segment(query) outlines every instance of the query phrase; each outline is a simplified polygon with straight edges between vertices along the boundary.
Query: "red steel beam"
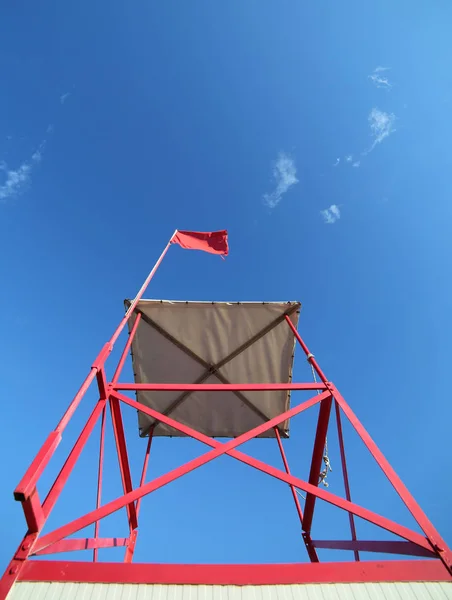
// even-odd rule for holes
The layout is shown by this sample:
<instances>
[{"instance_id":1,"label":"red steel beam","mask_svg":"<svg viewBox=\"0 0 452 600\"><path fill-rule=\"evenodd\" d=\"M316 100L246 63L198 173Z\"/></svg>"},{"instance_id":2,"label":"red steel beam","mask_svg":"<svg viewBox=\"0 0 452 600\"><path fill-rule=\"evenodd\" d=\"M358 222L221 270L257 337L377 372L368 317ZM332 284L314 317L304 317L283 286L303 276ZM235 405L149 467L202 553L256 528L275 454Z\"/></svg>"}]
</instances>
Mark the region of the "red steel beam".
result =
<instances>
[{"instance_id":1,"label":"red steel beam","mask_svg":"<svg viewBox=\"0 0 452 600\"><path fill-rule=\"evenodd\" d=\"M14 498L18 501L23 501L31 495L37 484L38 480L55 451L61 440L61 432L54 430L49 435L33 461L20 482L14 491Z\"/></svg>"},{"instance_id":2,"label":"red steel beam","mask_svg":"<svg viewBox=\"0 0 452 600\"><path fill-rule=\"evenodd\" d=\"M0 580L0 599L2 600L6 599L12 586L13 586L18 577L21 572L22 568L27 562L28 557L30 553L30 550L38 535L38 533L27 533L24 537Z\"/></svg>"},{"instance_id":3,"label":"red steel beam","mask_svg":"<svg viewBox=\"0 0 452 600\"><path fill-rule=\"evenodd\" d=\"M282 459L286 473L290 475L290 470L289 466L284 449L279 432L278 428L274 428L275 434ZM303 515L298 496L295 486L291 484L289 486L291 490L295 505L297 511L301 527L303 524ZM315 549L310 542L310 539L304 540L307 551L311 562L319 562L319 560Z\"/></svg>"},{"instance_id":4,"label":"red steel beam","mask_svg":"<svg viewBox=\"0 0 452 600\"><path fill-rule=\"evenodd\" d=\"M124 493L126 494L132 491L133 488L124 429L119 401L115 397L110 397L110 407L113 425L114 434L117 451L120 470ZM137 528L138 525L135 502L130 502L127 507L127 512L130 532Z\"/></svg>"},{"instance_id":5,"label":"red steel beam","mask_svg":"<svg viewBox=\"0 0 452 600\"><path fill-rule=\"evenodd\" d=\"M135 550L136 542L138 531L138 529L135 529L135 530L131 532L130 538L127 545L126 544L126 549L124 559L124 563L131 563L133 559L133 555Z\"/></svg>"},{"instance_id":6,"label":"red steel beam","mask_svg":"<svg viewBox=\"0 0 452 600\"><path fill-rule=\"evenodd\" d=\"M193 585L232 585L236 586L257 585L283 585L325 583L413 582L439 581L450 582L451 578L440 561L425 560L381 561L357 562L283 564L201 565L147 564L89 563L41 560L27 562L19 576L20 581L38 582L43 581L130 584Z\"/></svg>"},{"instance_id":7,"label":"red steel beam","mask_svg":"<svg viewBox=\"0 0 452 600\"><path fill-rule=\"evenodd\" d=\"M150 455L151 446L153 438L154 426L152 426L149 431L148 441L145 454L140 482L139 486L141 487L144 485L146 477L148 466ZM141 503L142 498L140 497L137 501L136 507L137 519L139 514Z\"/></svg>"},{"instance_id":8,"label":"red steel beam","mask_svg":"<svg viewBox=\"0 0 452 600\"><path fill-rule=\"evenodd\" d=\"M430 558L436 558L435 554L431 549L430 551L408 541L355 541L317 540L313 540L312 543L317 548L327 549L348 550L356 553L360 551L402 555L416 556Z\"/></svg>"},{"instance_id":9,"label":"red steel beam","mask_svg":"<svg viewBox=\"0 0 452 600\"><path fill-rule=\"evenodd\" d=\"M431 547L427 540L419 534L410 530L372 512L322 489L317 489L314 493L320 498L340 508L350 512L372 523L406 539L430 551ZM116 392L117 398L126 404L146 414L154 419L158 420L207 445L215 448L223 445L223 444L150 408L138 404L126 396ZM226 452L226 454L238 460L287 483L292 484L297 488L309 490L308 483L294 477L236 450ZM325 398L325 393L316 397L320 399Z\"/></svg>"},{"instance_id":10,"label":"red steel beam","mask_svg":"<svg viewBox=\"0 0 452 600\"><path fill-rule=\"evenodd\" d=\"M430 544L423 536L359 506L323 490L315 487L306 482L237 451L234 448L290 417L295 415L327 397L327 392L316 397L227 443L223 444L188 427L156 411L140 405L139 410L195 439L205 443L215 449L164 475L128 494L111 502L97 510L90 513L42 537L35 545L35 552L89 525L98 519L105 517L133 501L159 488L221 455L227 454L286 483L314 494L318 497L340 508L350 512L428 550L431 550ZM136 409L138 404L126 396L114 393L117 398Z\"/></svg>"},{"instance_id":11,"label":"red steel beam","mask_svg":"<svg viewBox=\"0 0 452 600\"><path fill-rule=\"evenodd\" d=\"M68 456L65 462L49 492L43 504L43 510L46 519L55 504L87 441L94 428L99 417L106 403L106 399L100 399L94 408L80 435Z\"/></svg>"},{"instance_id":12,"label":"red steel beam","mask_svg":"<svg viewBox=\"0 0 452 600\"><path fill-rule=\"evenodd\" d=\"M382 453L376 444L336 388L332 386L334 390L334 396L345 414L360 437L408 509L445 565L452 575L452 553L445 542L429 520Z\"/></svg>"},{"instance_id":13,"label":"red steel beam","mask_svg":"<svg viewBox=\"0 0 452 600\"><path fill-rule=\"evenodd\" d=\"M174 234L173 234L161 255L152 269L111 338L103 347L99 354L96 358L88 374L54 431L50 434L18 485L15 490L14 495L15 499L22 502L33 490L39 478L61 440L61 435L72 417L88 389L98 373L103 369L106 360L110 354L116 341L134 310L163 259L171 244Z\"/></svg>"},{"instance_id":14,"label":"red steel beam","mask_svg":"<svg viewBox=\"0 0 452 600\"><path fill-rule=\"evenodd\" d=\"M114 390L131 391L175 391L182 392L187 391L191 392L202 391L228 391L232 392L243 391L265 391L302 390L306 391L327 389L326 385L322 383L262 383L248 384L250 383L218 384L203 383L197 384L163 383L115 383L111 385Z\"/></svg>"},{"instance_id":15,"label":"red steel beam","mask_svg":"<svg viewBox=\"0 0 452 600\"><path fill-rule=\"evenodd\" d=\"M319 476L321 471L322 461L325 445L331 408L331 401L328 403L323 403L320 407L313 451L309 479L309 483L317 487L319 483ZM328 383L327 379L314 357L303 340L289 317L286 316L285 319L296 339L305 353L308 361L324 383ZM316 496L308 493L305 503L303 529L310 536L315 506Z\"/></svg>"},{"instance_id":16,"label":"red steel beam","mask_svg":"<svg viewBox=\"0 0 452 600\"><path fill-rule=\"evenodd\" d=\"M38 552L33 553L32 555L44 555L90 549L97 550L100 548L122 547L127 545L129 541L129 538L83 538L81 539L64 539Z\"/></svg>"},{"instance_id":17,"label":"red steel beam","mask_svg":"<svg viewBox=\"0 0 452 600\"><path fill-rule=\"evenodd\" d=\"M112 383L115 384L120 376L129 351L137 330L139 324L141 320L141 313L138 313L135 319L135 321L131 331L130 332L127 342L122 353L112 379Z\"/></svg>"},{"instance_id":18,"label":"red steel beam","mask_svg":"<svg viewBox=\"0 0 452 600\"><path fill-rule=\"evenodd\" d=\"M213 441L214 449L173 470L105 505L40 538L37 542L34 550L37 551L79 530L133 502L139 498L152 492L224 454L251 439L278 425L282 422L298 414L330 396L327 391L287 411L232 440L224 444ZM176 424L176 429L184 432L184 430L197 432L155 411L149 411L159 420L168 419ZM128 398L124 397L128 401L137 408L137 404ZM117 398L123 400L120 394L112 393ZM195 437L190 433L190 437Z\"/></svg>"},{"instance_id":19,"label":"red steel beam","mask_svg":"<svg viewBox=\"0 0 452 600\"><path fill-rule=\"evenodd\" d=\"M309 350L296 328L290 319L286 314L285 319L293 333L295 337L305 353L308 361L313 367L322 381L327 384L328 380L318 364L313 354Z\"/></svg>"},{"instance_id":20,"label":"red steel beam","mask_svg":"<svg viewBox=\"0 0 452 600\"><path fill-rule=\"evenodd\" d=\"M109 343L113 346L122 331L124 327L127 323L136 306L142 297L155 273L160 265L172 242L172 240L177 230L176 230L170 239L159 258L150 272L137 294L135 298L130 305L124 316L114 333Z\"/></svg>"},{"instance_id":21,"label":"red steel beam","mask_svg":"<svg viewBox=\"0 0 452 600\"><path fill-rule=\"evenodd\" d=\"M336 400L335 401L335 410L339 444L340 449L341 461L344 483L346 498L347 500L351 501L351 495L348 474L343 436L340 408ZM352 540L356 542L357 538L354 517L351 513L348 513ZM356 562L360 560L358 549L354 549L354 556Z\"/></svg>"},{"instance_id":22,"label":"red steel beam","mask_svg":"<svg viewBox=\"0 0 452 600\"><path fill-rule=\"evenodd\" d=\"M105 420L106 422L106 407L105 405L102 412L101 427L100 436L99 451L98 474L97 492L96 503L96 508L99 508L101 503L102 485L103 460L104 454ZM99 538L99 534L100 522L96 520L94 530L94 538L97 539ZM93 551L93 560L95 563L98 559L98 547L96 546Z\"/></svg>"},{"instance_id":23,"label":"red steel beam","mask_svg":"<svg viewBox=\"0 0 452 600\"><path fill-rule=\"evenodd\" d=\"M309 478L310 485L317 487L319 483L319 475L321 471L322 462L327 434L329 420L331 409L332 398L321 403L320 407L312 457ZM303 523L303 530L310 535L314 512L316 496L308 493L306 498Z\"/></svg>"},{"instance_id":24,"label":"red steel beam","mask_svg":"<svg viewBox=\"0 0 452 600\"><path fill-rule=\"evenodd\" d=\"M28 533L38 533L41 529L45 521L45 518L37 490L35 487L34 492L23 501L22 505L28 528Z\"/></svg>"}]
</instances>

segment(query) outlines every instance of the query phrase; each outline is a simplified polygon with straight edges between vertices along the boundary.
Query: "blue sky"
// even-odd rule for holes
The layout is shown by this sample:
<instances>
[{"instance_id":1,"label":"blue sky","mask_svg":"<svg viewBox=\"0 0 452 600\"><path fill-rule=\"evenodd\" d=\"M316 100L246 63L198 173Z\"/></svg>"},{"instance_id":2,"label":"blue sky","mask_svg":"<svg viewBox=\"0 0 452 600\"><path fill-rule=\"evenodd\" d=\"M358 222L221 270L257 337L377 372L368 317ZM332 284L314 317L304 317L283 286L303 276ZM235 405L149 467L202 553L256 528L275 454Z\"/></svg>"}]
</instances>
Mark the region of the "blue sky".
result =
<instances>
[{"instance_id":1,"label":"blue sky","mask_svg":"<svg viewBox=\"0 0 452 600\"><path fill-rule=\"evenodd\" d=\"M330 379L334 381L445 539L451 544L449 439L452 410L443 380L450 370L450 264L452 93L450 24L452 12L449 2L422 3L302 2L288 1L94 2L17 4L0 8L0 57L3 93L0 98L0 195L2 376L2 473L0 493L3 523L0 562L6 564L21 538L25 523L11 492L48 433L54 426L123 312L123 299L134 295L175 228L205 230L229 228L231 250L228 259L172 248L150 287L147 297L196 300L302 300L300 331ZM163 562L290 562L306 559L290 492L285 486L225 457L145 499L136 559ZM413 522L348 427L345 431L353 499L408 526ZM95 507L95 489L80 487L95 480L97 434L86 448L80 463L46 530ZM294 474L307 478L316 411L294 421L286 447ZM159 439L152 450L151 477L204 450L195 442ZM345 517L320 504L314 536L323 539L348 537ZM42 497L96 397L90 394L67 431L57 458L43 478ZM136 416L131 410L125 416L136 484L146 441L138 438ZM120 494L116 460L108 437L106 500ZM261 439L243 448L280 466L275 443ZM338 449L332 436L330 490L342 494ZM115 515L102 524L101 535L126 535L124 516ZM310 376L300 352L294 375L301 380ZM359 522L358 535L369 538L375 533ZM341 560L340 554L323 552L324 558ZM102 561L116 555L114 550L101 553Z\"/></svg>"}]
</instances>

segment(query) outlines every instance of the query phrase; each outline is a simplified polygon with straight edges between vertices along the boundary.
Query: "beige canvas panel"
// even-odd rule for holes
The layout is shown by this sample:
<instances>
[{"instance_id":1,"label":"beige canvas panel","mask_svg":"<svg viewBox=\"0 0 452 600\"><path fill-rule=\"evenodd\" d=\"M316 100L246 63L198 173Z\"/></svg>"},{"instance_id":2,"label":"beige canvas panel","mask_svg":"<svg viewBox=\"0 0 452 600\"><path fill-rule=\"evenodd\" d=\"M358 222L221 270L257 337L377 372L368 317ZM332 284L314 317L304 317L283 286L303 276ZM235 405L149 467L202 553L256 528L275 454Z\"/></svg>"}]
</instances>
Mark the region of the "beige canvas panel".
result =
<instances>
[{"instance_id":1,"label":"beige canvas panel","mask_svg":"<svg viewBox=\"0 0 452 600\"><path fill-rule=\"evenodd\" d=\"M142 300L136 306L142 317L132 344L133 365L136 383L242 383L291 382L294 347L294 337L283 316L288 313L293 324L297 327L300 302L271 303L181 302ZM138 392L137 397L138 402L155 409L211 437L235 437L288 410L290 402L290 391L267 391L250 393L212 392L181 393L177 392ZM159 423L154 430L154 436L183 436L179 431ZM154 420L139 412L140 435L147 435ZM288 434L288 421L280 425L280 432ZM271 429L262 437L275 437ZM129 329L133 326L135 315L129 320Z\"/></svg>"}]
</instances>

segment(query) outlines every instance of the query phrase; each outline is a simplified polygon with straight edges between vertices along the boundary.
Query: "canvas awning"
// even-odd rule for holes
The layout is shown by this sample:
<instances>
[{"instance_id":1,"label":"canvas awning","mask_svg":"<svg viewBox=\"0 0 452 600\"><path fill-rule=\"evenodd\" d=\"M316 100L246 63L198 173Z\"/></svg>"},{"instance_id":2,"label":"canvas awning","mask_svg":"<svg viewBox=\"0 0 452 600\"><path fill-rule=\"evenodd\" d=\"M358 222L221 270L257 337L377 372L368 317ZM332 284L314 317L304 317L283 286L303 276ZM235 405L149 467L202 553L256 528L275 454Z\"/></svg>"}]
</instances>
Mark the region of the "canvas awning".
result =
<instances>
[{"instance_id":1,"label":"canvas awning","mask_svg":"<svg viewBox=\"0 0 452 600\"><path fill-rule=\"evenodd\" d=\"M291 383L294 348L294 336L285 320L286 314L297 327L300 302L251 302L239 303L217 302L191 302L152 300L141 300L129 320L129 330L133 327L138 311L142 315L132 345L133 369L136 383ZM160 412L211 437L235 437L288 410L290 403L290 391L235 392L152 392L139 390L137 394L137 401ZM179 431L161 423L154 427L154 436L183 436ZM139 412L139 430L141 436L147 436L153 422L152 418ZM288 435L289 424L286 420L278 428L283 435ZM261 437L275 437L271 428Z\"/></svg>"}]
</instances>

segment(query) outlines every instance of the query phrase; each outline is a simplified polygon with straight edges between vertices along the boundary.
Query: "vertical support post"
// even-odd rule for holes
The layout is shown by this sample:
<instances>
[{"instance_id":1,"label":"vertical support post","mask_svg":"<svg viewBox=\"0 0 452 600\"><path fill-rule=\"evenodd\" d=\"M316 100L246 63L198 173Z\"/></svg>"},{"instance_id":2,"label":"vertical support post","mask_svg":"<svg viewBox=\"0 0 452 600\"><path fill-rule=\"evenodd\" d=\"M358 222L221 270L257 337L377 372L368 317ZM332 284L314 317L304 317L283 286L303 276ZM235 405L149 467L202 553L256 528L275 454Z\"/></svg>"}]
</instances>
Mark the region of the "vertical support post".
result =
<instances>
[{"instance_id":1,"label":"vertical support post","mask_svg":"<svg viewBox=\"0 0 452 600\"><path fill-rule=\"evenodd\" d=\"M115 398L110 398L110 408L113 426L115 440L124 494L130 493L133 489L130 469L127 450L125 435L121 411L119 401ZM127 505L127 511L130 534L137 526L137 519L135 503L132 502Z\"/></svg>"},{"instance_id":2,"label":"vertical support post","mask_svg":"<svg viewBox=\"0 0 452 600\"><path fill-rule=\"evenodd\" d=\"M309 479L309 483L317 487L319 483L319 475L321 468L323 455L327 433L332 401L332 396L322 401L320 407L312 457ZM304 512L303 530L310 535L316 499L314 495L307 493Z\"/></svg>"},{"instance_id":3,"label":"vertical support post","mask_svg":"<svg viewBox=\"0 0 452 600\"><path fill-rule=\"evenodd\" d=\"M332 401L332 397L323 400L320 406L317 426L309 478L309 483L317 487L319 483L319 476L321 469L323 455L327 433ZM301 346L306 355L308 361L316 371L323 383L328 384L328 380L317 363L314 356L309 350L307 346L302 339L290 318L286 314L285 319L298 342ZM317 498L308 492L305 505L303 525L303 529L306 534L310 534L311 530L316 499Z\"/></svg>"},{"instance_id":4,"label":"vertical support post","mask_svg":"<svg viewBox=\"0 0 452 600\"><path fill-rule=\"evenodd\" d=\"M153 425L150 429L148 438L140 481L140 487L144 485L146 477L150 454L151 444L152 444L154 427ZM124 560L125 563L130 563L132 562L135 549L138 532L138 529L131 532L128 544L127 545ZM139 497L136 503L136 508L137 522L139 513L142 497Z\"/></svg>"},{"instance_id":5,"label":"vertical support post","mask_svg":"<svg viewBox=\"0 0 452 600\"><path fill-rule=\"evenodd\" d=\"M106 406L104 406L102 413L101 425L100 438L99 455L98 474L97 495L96 502L96 509L100 507L101 500L102 486L103 463L104 455L104 442L105 432L106 410ZM100 521L98 519L95 523L94 532L94 537L96 540L99 536ZM93 562L97 562L98 558L98 548L94 548L93 553Z\"/></svg>"},{"instance_id":6,"label":"vertical support post","mask_svg":"<svg viewBox=\"0 0 452 600\"><path fill-rule=\"evenodd\" d=\"M276 426L274 430L280 452L286 473L290 475L290 470L278 429ZM308 535L309 540L303 535L304 542L311 562L319 562L318 556L316 550L312 544L309 534ZM298 496L296 488L292 484L288 484L291 490L295 505L299 518L301 527L303 524L303 515Z\"/></svg>"},{"instance_id":7,"label":"vertical support post","mask_svg":"<svg viewBox=\"0 0 452 600\"><path fill-rule=\"evenodd\" d=\"M117 450L120 470L124 493L128 493L133 489L129 464L124 430L120 405L118 400L114 398L110 398L110 406L115 442ZM140 322L142 314L138 314L121 355L112 380L112 384L116 383L119 378L126 359ZM130 534L135 530L138 524L137 519L137 515L135 503L132 503L127 506Z\"/></svg>"},{"instance_id":8,"label":"vertical support post","mask_svg":"<svg viewBox=\"0 0 452 600\"><path fill-rule=\"evenodd\" d=\"M351 495L346 460L344 443L340 410L339 403L335 400L335 410L340 452L346 499L351 502ZM357 541L355 522L353 513L348 512L352 540ZM354 550L354 555L355 561L360 561L359 553L358 550Z\"/></svg>"},{"instance_id":9,"label":"vertical support post","mask_svg":"<svg viewBox=\"0 0 452 600\"><path fill-rule=\"evenodd\" d=\"M143 486L145 482L147 471L150 456L150 452L153 439L154 426L151 426L148 437L148 441L145 454L140 482L139 487ZM137 519L138 517L142 498L140 497L137 501L136 507Z\"/></svg>"}]
</instances>

